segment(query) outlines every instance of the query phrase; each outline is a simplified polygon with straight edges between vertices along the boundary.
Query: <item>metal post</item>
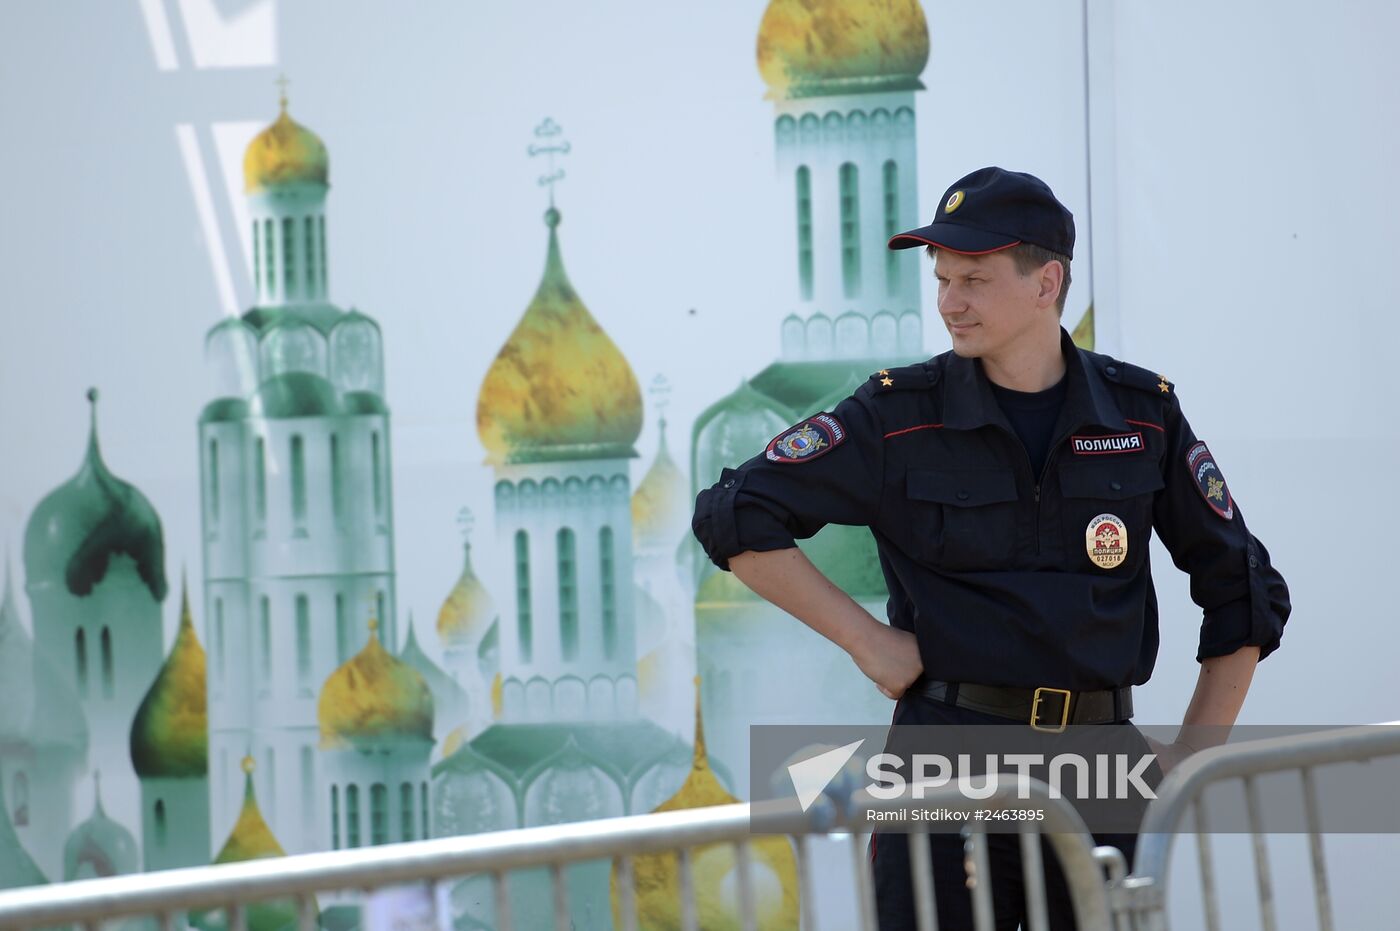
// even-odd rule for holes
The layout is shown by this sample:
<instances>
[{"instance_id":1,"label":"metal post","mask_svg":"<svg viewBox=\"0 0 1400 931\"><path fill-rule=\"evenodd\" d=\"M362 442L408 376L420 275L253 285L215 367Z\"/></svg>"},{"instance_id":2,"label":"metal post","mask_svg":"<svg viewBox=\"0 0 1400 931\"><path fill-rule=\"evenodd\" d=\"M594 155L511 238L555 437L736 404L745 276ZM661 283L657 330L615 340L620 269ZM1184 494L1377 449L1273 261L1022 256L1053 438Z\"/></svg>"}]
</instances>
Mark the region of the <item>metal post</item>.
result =
<instances>
[{"instance_id":1,"label":"metal post","mask_svg":"<svg viewBox=\"0 0 1400 931\"><path fill-rule=\"evenodd\" d=\"M682 901L682 925L683 931L699 931L693 872L693 856L689 847L681 849L678 863Z\"/></svg>"},{"instance_id":2,"label":"metal post","mask_svg":"<svg viewBox=\"0 0 1400 931\"><path fill-rule=\"evenodd\" d=\"M1049 931L1048 911L1044 869L1039 833L1032 831L1023 823L1019 832L1020 846L1029 931Z\"/></svg>"},{"instance_id":3,"label":"metal post","mask_svg":"<svg viewBox=\"0 0 1400 931\"><path fill-rule=\"evenodd\" d=\"M1320 931L1333 931L1332 909L1320 828L1316 790L1311 767L1303 767L1300 772L1304 797L1305 813L1309 836L1309 846Z\"/></svg>"},{"instance_id":4,"label":"metal post","mask_svg":"<svg viewBox=\"0 0 1400 931\"><path fill-rule=\"evenodd\" d=\"M757 911L751 869L751 850L747 840L741 839L735 842L736 869L738 874L739 902L742 922L744 931L757 931Z\"/></svg>"},{"instance_id":5,"label":"metal post","mask_svg":"<svg viewBox=\"0 0 1400 931\"><path fill-rule=\"evenodd\" d=\"M868 835L854 830L849 834L859 915L861 931L875 931L877 924L876 907L872 885L872 878L868 856Z\"/></svg>"},{"instance_id":6,"label":"metal post","mask_svg":"<svg viewBox=\"0 0 1400 931\"><path fill-rule=\"evenodd\" d=\"M618 884L620 891L620 900L619 905L624 931L637 931L637 919L635 899L635 879L633 858L629 856L624 856L618 859Z\"/></svg>"},{"instance_id":7,"label":"metal post","mask_svg":"<svg viewBox=\"0 0 1400 931\"><path fill-rule=\"evenodd\" d=\"M976 875L972 892L974 924L976 931L994 931L994 912L991 894L991 880L988 844L984 821L977 819L971 823L967 844L970 848L972 863Z\"/></svg>"},{"instance_id":8,"label":"metal post","mask_svg":"<svg viewBox=\"0 0 1400 931\"><path fill-rule=\"evenodd\" d=\"M1264 931L1276 931L1277 926L1265 838L1260 830L1261 824L1257 794L1253 777L1245 776L1243 781L1249 825L1253 847L1256 872L1256 879L1261 911L1261 920Z\"/></svg>"},{"instance_id":9,"label":"metal post","mask_svg":"<svg viewBox=\"0 0 1400 931\"><path fill-rule=\"evenodd\" d=\"M567 890L563 873L563 866L559 863L553 863L550 868L554 907L555 926L557 931L572 931L573 923L569 914Z\"/></svg>"},{"instance_id":10,"label":"metal post","mask_svg":"<svg viewBox=\"0 0 1400 931\"><path fill-rule=\"evenodd\" d=\"M935 889L934 885L930 834L926 831L908 834L909 855L918 931L938 931Z\"/></svg>"},{"instance_id":11,"label":"metal post","mask_svg":"<svg viewBox=\"0 0 1400 931\"><path fill-rule=\"evenodd\" d=\"M493 871L492 880L496 911L496 923L499 931L513 931L513 925L507 880L507 874L503 871Z\"/></svg>"},{"instance_id":12,"label":"metal post","mask_svg":"<svg viewBox=\"0 0 1400 931\"><path fill-rule=\"evenodd\" d=\"M1220 925L1218 899L1214 876L1207 811L1205 799L1203 795L1194 804L1196 827L1196 837L1202 889L1202 899L1207 931L1219 931Z\"/></svg>"}]
</instances>

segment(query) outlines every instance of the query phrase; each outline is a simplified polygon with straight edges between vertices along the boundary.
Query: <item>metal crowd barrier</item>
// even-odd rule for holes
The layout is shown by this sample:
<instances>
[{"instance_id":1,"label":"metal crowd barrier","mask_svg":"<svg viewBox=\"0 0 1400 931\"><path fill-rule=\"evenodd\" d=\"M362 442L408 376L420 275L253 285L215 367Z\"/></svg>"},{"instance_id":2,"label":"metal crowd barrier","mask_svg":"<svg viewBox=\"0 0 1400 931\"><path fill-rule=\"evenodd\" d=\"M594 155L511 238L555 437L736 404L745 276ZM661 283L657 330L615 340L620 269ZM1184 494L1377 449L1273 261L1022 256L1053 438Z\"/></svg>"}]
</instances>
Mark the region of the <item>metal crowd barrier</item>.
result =
<instances>
[{"instance_id":1,"label":"metal crowd barrier","mask_svg":"<svg viewBox=\"0 0 1400 931\"><path fill-rule=\"evenodd\" d=\"M691 852L698 846L724 842L735 846L738 894L745 931L758 931L749 846L756 834L791 836L796 850L803 931L847 931L824 923L815 906L807 839L818 834L844 834L849 847L861 931L876 931L875 898L866 846L868 838L854 811L902 809L908 802L872 800L861 792L843 810L827 796L804 813L792 802L780 806L739 804L270 859L82 881L0 892L0 929L72 927L95 931L114 919L153 917L161 931L177 927L182 913L225 909L228 931L247 931L248 906L271 900L295 901L299 931L316 931L314 894L348 890L369 894L385 888L418 885L440 904L439 886L475 874L493 878L497 931L541 931L512 923L506 874L517 869L546 866L551 872L556 931L570 931L564 866L580 861L613 859L618 867L622 928L637 931L634 859L640 855L673 852L679 857L682 927L688 931L711 931L699 928ZM1043 867L1037 833L1043 831L1062 865L1081 931L1108 931L1112 927L1103 869L1122 875L1122 855L1108 847L1095 851L1081 819L1065 800L1051 798L1046 784L1031 779L1028 796L1015 794L1026 786L1007 785L991 798L967 799L953 785L929 789L919 804L960 811L1043 808L1045 820L1029 824L1021 835L1031 931L1047 929ZM911 834L911 868L919 931L937 931L928 834ZM993 928L985 824L973 820L969 846L979 879L973 891L976 931ZM433 915L435 927L451 927L450 916Z\"/></svg>"},{"instance_id":2,"label":"metal crowd barrier","mask_svg":"<svg viewBox=\"0 0 1400 931\"><path fill-rule=\"evenodd\" d=\"M1320 823L1313 770L1329 764L1361 762L1400 754L1400 727L1375 725L1336 729L1303 736L1282 737L1208 749L1186 759L1169 773L1146 810L1137 849L1134 873L1109 889L1116 913L1130 913L1135 931L1168 931L1167 903L1170 857L1176 836L1190 832L1186 817L1191 816L1196 838L1205 926L1210 931L1220 931L1220 910L1210 845L1210 822L1204 799L1205 789L1227 780L1241 779L1251 837L1260 925L1266 931L1276 931L1278 925L1265 837L1262 833L1257 778L1265 773L1298 772L1307 835L1318 927L1323 931L1333 931L1334 923L1322 838L1325 826Z\"/></svg>"}]
</instances>

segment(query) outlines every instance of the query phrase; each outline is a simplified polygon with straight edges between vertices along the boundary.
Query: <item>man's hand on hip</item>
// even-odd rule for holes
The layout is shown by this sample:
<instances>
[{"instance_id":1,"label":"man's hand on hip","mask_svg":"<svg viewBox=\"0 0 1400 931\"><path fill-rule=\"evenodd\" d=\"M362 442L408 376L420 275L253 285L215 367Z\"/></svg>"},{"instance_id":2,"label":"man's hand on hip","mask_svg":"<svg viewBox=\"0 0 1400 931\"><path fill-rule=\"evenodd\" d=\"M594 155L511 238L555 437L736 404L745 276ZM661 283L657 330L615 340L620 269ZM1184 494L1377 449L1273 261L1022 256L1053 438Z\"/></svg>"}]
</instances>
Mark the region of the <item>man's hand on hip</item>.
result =
<instances>
[{"instance_id":1,"label":"man's hand on hip","mask_svg":"<svg viewBox=\"0 0 1400 931\"><path fill-rule=\"evenodd\" d=\"M914 634L882 623L867 626L851 651L852 657L862 672L874 682L882 694L891 699L898 699L923 671L922 661Z\"/></svg>"}]
</instances>

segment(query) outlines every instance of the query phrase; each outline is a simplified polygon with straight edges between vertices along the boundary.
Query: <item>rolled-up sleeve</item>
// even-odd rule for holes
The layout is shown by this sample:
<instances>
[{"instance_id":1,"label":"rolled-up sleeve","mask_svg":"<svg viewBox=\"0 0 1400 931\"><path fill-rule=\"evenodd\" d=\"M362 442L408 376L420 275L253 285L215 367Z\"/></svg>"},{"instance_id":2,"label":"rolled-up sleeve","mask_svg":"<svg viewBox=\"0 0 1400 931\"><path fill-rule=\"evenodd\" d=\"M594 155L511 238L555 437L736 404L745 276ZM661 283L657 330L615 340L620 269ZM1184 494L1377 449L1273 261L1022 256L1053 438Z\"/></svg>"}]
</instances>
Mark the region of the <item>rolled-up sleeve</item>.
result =
<instances>
[{"instance_id":1,"label":"rolled-up sleeve","mask_svg":"<svg viewBox=\"0 0 1400 931\"><path fill-rule=\"evenodd\" d=\"M864 388L826 413L844 430L844 437L825 451L805 459L771 459L765 449L737 467L724 469L716 483L698 494L691 527L710 560L727 571L729 558L743 552L783 549L795 546L797 540L811 537L827 524L873 525L878 518L883 482L883 434Z\"/></svg>"},{"instance_id":2,"label":"rolled-up sleeve","mask_svg":"<svg viewBox=\"0 0 1400 931\"><path fill-rule=\"evenodd\" d=\"M1189 575L1192 600L1204 611L1196 660L1231 654L1245 645L1259 646L1261 660L1278 648L1291 607L1287 584L1272 563L1268 550L1248 529L1239 506L1208 449L1196 439L1173 394L1167 415L1168 460L1165 465L1166 484L1155 502L1154 525L1176 566Z\"/></svg>"}]
</instances>

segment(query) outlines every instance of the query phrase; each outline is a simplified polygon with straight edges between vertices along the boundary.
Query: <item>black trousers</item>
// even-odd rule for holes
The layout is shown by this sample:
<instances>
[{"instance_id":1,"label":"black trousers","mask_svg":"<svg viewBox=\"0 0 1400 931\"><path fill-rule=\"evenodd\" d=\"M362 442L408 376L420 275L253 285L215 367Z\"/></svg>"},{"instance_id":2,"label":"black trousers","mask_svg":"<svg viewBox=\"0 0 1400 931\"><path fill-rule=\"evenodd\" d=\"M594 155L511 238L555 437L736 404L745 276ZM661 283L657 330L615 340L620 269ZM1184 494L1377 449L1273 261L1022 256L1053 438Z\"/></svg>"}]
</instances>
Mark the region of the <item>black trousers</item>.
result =
<instances>
[{"instance_id":1,"label":"black trousers","mask_svg":"<svg viewBox=\"0 0 1400 931\"><path fill-rule=\"evenodd\" d=\"M908 833L877 831L872 834L870 850L880 931L916 931ZM971 892L966 886L964 839L960 833L929 832L935 897L940 931L961 931L973 928ZM1019 834L987 831L993 909L996 931L1013 931L1027 922ZM893 724L1008 724L1008 720L917 696L905 696L896 706ZM1052 931L1072 931L1076 928L1070 896L1061 869L1048 842L1041 840L1049 923ZM1095 844L1119 847L1131 865L1138 835L1130 833L1093 834ZM1144 781L1155 788L1163 777L1155 761L1144 774ZM1104 727L1133 727L1126 723Z\"/></svg>"}]
</instances>

